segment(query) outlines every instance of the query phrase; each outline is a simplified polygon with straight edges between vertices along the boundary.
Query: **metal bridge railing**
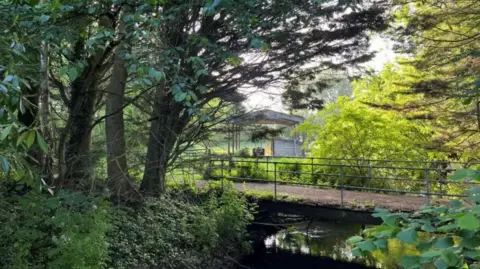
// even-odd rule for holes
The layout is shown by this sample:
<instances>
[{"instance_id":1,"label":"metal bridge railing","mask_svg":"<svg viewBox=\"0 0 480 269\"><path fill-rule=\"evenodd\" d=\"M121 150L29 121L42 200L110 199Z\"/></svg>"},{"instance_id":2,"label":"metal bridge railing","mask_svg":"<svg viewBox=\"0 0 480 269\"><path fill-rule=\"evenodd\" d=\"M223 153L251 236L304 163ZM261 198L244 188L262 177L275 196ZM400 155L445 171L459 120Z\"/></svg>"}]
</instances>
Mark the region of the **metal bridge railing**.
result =
<instances>
[{"instance_id":1,"label":"metal bridge railing","mask_svg":"<svg viewBox=\"0 0 480 269\"><path fill-rule=\"evenodd\" d=\"M447 177L461 167L476 165L480 163L472 163L451 162L445 165L447 162L437 162L389 160L334 159L322 158L280 158L264 157L262 158L210 158L207 168L208 179L220 180L227 179L235 181L265 183L273 184L274 197L277 198L277 185L296 185L339 189L341 205L344 206L344 191L349 190L390 194L412 195L425 197L428 205L433 197L445 198L443 197L458 198L466 197L463 193L469 186L480 184L472 181L450 181ZM443 164L439 168L438 164Z\"/></svg>"}]
</instances>

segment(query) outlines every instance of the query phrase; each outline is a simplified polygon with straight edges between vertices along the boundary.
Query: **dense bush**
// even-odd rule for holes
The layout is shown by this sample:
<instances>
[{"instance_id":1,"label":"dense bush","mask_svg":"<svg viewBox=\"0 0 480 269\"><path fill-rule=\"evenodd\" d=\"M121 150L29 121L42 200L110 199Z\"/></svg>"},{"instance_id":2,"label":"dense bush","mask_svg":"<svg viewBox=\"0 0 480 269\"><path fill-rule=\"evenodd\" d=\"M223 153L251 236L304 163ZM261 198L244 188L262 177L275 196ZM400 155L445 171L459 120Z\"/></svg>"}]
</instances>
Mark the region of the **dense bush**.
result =
<instances>
[{"instance_id":1,"label":"dense bush","mask_svg":"<svg viewBox=\"0 0 480 269\"><path fill-rule=\"evenodd\" d=\"M105 241L105 234L109 227L108 208L107 204L96 200L88 199L85 195L65 192L60 192L54 197L31 192L21 196L2 194L0 198L1 207L0 222L2 226L0 232L0 252L2 256L0 260L0 268L13 268L17 269L30 268L101 268L107 257L107 245Z\"/></svg>"},{"instance_id":2,"label":"dense bush","mask_svg":"<svg viewBox=\"0 0 480 269\"><path fill-rule=\"evenodd\" d=\"M441 269L454 268L480 268L480 241L479 237L480 227L480 187L474 187L467 191L468 196L465 203L458 200L451 200L449 206L426 206L411 214L403 213L393 213L377 208L374 216L383 219L383 224L363 231L363 236L354 236L347 241L355 246L351 251L354 256L366 255L378 251L386 252L390 247L388 240L397 239L416 248L415 252L405 254L399 261L400 266L405 269L437 268ZM451 178L458 180L471 180L480 181L480 172L470 169L461 169Z\"/></svg>"},{"instance_id":3,"label":"dense bush","mask_svg":"<svg viewBox=\"0 0 480 269\"><path fill-rule=\"evenodd\" d=\"M249 244L246 238L246 228L252 217L250 209L245 199L239 196L231 184L225 184L224 192L214 187L199 193L192 189L176 189L174 193L160 198L150 198L135 206L113 206L99 199L93 199L81 194L62 192L54 196L36 193L32 191L20 196L3 192L0 198L1 207L0 222L2 226L0 233L0 251L2 255L0 262L0 268L56 268L60 269L135 268L186 268L220 268L249 250Z\"/></svg>"},{"instance_id":4,"label":"dense bush","mask_svg":"<svg viewBox=\"0 0 480 269\"><path fill-rule=\"evenodd\" d=\"M246 240L246 226L252 218L245 199L239 197L234 189L225 184L225 192L218 192L211 189L207 192L199 195L193 204L178 196L174 199L167 197L146 200L145 206L138 209L124 209L116 210L114 217L114 228L107 237L109 244L109 255L108 268L215 268L220 263L226 262L225 257L235 256L249 249Z\"/></svg>"}]
</instances>

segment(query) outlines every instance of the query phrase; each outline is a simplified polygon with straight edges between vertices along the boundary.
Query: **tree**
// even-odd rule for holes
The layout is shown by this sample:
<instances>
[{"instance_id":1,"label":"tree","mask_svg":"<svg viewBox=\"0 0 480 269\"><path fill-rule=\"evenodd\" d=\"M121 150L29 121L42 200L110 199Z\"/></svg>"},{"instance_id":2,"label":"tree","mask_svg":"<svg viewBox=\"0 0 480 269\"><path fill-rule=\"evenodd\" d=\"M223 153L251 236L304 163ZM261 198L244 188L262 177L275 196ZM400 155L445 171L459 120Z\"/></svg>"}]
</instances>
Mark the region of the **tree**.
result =
<instances>
[{"instance_id":1,"label":"tree","mask_svg":"<svg viewBox=\"0 0 480 269\"><path fill-rule=\"evenodd\" d=\"M106 139L95 137L95 142L107 143L108 187L117 195L128 189L128 165L123 157L128 155L129 137L125 137L124 110L130 122L134 113L140 116L135 119L138 131L149 128L145 166L140 190L151 195L164 191L166 171L188 147L206 136L210 130L226 119L222 112L244 100L238 89L246 86L263 87L280 80L299 78L326 69L336 69L366 61L372 56L366 52L369 42L369 32L385 30L384 7L382 2L343 1L333 4L308 1L183 1L102 1L92 2L79 0L66 3L54 2L5 2L0 6L5 18L12 18L11 7L19 15L12 26L19 27L23 39L30 35L34 38L25 47L26 42L18 42L22 48L36 75L32 80L43 86L31 95L36 98L42 96L41 118L43 126L52 125L48 135L50 148L57 148L51 158L57 164L49 173L58 175L52 184L59 188L91 189L94 160L91 150L92 134L100 123L106 122ZM35 110L35 118L40 117Z\"/></svg>"},{"instance_id":2,"label":"tree","mask_svg":"<svg viewBox=\"0 0 480 269\"><path fill-rule=\"evenodd\" d=\"M133 188L129 178L126 151L126 144L124 134L124 116L123 112L125 101L125 90L128 76L126 63L124 58L128 50L127 43L124 39L125 37L125 24L122 20L122 15L119 16L117 39L120 43L116 48L113 58L113 63L112 72L109 84L107 88L105 113L107 116L105 120L106 127L107 161L107 175L108 173L107 185L111 190L115 191L118 198L126 199L125 195L129 195Z\"/></svg>"},{"instance_id":3,"label":"tree","mask_svg":"<svg viewBox=\"0 0 480 269\"><path fill-rule=\"evenodd\" d=\"M163 7L162 14L172 14L172 21L168 19L158 35L162 37L162 46L158 49L163 51L158 62L165 63L168 58L176 65L172 66L163 66L159 72L166 77L165 83L156 89L156 102L151 127L146 166L141 188L144 192L155 193L164 189L166 167L175 147L181 140L183 130L190 120L196 107L201 107L216 97L228 102L237 101L235 91L242 86L264 87L270 83L281 79L308 75L322 69L335 68L366 61L371 57L365 53L368 43L368 32L384 29L383 9L377 5L358 4L343 2L329 6L309 1L257 1L216 1L204 7L201 2L182 4L172 1ZM353 5L358 9L350 13L342 12Z\"/></svg>"},{"instance_id":4,"label":"tree","mask_svg":"<svg viewBox=\"0 0 480 269\"><path fill-rule=\"evenodd\" d=\"M448 149L453 155L478 148L480 141L480 127L479 79L478 64L479 40L480 4L476 1L465 0L453 1L431 1L397 1L400 8L396 15L396 28L394 33L398 42L397 46L400 52L407 53L408 57L399 61L401 65L409 66L402 70L403 76L408 81L396 80L396 84L404 89L396 95L415 95L416 101L405 105L392 103L382 108L410 113L415 113L415 119L425 119L442 135L437 138L438 148Z\"/></svg>"},{"instance_id":5,"label":"tree","mask_svg":"<svg viewBox=\"0 0 480 269\"><path fill-rule=\"evenodd\" d=\"M308 109L312 111L319 110L323 108L327 104L335 102L341 96L350 96L352 93L350 78L346 72L335 70L327 70L318 74L304 78L290 80L287 85L282 97L283 104L287 106L288 108L296 110L303 110Z\"/></svg>"},{"instance_id":6,"label":"tree","mask_svg":"<svg viewBox=\"0 0 480 269\"><path fill-rule=\"evenodd\" d=\"M312 156L326 158L368 159L407 160L428 158L426 151L422 150L421 145L428 141L428 131L391 112L385 112L365 105L356 100L351 101L348 97L341 97L337 102L329 105L323 110L312 116L296 128L298 132L306 134Z\"/></svg>"}]
</instances>

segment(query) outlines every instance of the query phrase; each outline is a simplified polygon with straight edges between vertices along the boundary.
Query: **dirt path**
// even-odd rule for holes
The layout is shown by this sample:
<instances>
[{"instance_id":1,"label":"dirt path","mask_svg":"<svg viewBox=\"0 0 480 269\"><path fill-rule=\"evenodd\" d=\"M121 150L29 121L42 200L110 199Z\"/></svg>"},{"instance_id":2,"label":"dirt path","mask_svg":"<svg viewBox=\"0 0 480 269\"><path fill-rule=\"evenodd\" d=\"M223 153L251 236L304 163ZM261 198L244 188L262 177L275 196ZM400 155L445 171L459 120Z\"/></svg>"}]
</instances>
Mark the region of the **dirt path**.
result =
<instances>
[{"instance_id":1,"label":"dirt path","mask_svg":"<svg viewBox=\"0 0 480 269\"><path fill-rule=\"evenodd\" d=\"M371 211L374 207L378 207L396 211L413 211L419 208L427 202L426 197L402 195L396 195L380 194L367 192L351 191L344 190L344 206L350 208L358 210ZM290 198L299 199L304 203L314 204L320 206L337 207L341 207L341 191L334 189L324 189L307 186L283 185L277 185L277 197L282 199L286 195ZM237 189L241 191L248 190L267 192L273 193L274 189L274 184L268 183L234 183ZM203 181L198 181L198 187L204 187L209 182Z\"/></svg>"}]
</instances>

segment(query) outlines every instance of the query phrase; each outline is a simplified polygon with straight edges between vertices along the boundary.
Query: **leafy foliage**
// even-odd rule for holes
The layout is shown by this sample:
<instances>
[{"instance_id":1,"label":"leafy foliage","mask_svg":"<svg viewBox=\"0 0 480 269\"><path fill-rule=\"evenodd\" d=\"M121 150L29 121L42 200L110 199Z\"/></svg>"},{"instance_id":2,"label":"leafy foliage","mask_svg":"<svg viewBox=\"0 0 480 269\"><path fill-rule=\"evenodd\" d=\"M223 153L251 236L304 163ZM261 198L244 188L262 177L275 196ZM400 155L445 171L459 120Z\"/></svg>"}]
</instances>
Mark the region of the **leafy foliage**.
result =
<instances>
[{"instance_id":1,"label":"leafy foliage","mask_svg":"<svg viewBox=\"0 0 480 269\"><path fill-rule=\"evenodd\" d=\"M136 207L112 206L98 199L92 199L82 194L67 192L58 192L56 196L42 195L31 191L20 197L2 191L0 222L2 223L0 249L2 251L1 268L72 268L130 268L140 266L147 268L167 267L172 268L221 268L230 262L225 257L237 257L249 250L249 244L246 238L246 226L252 220L251 208L243 197L239 196L233 185L225 185L224 192L217 186L200 193L182 190L173 196L149 199Z\"/></svg>"},{"instance_id":2,"label":"leafy foliage","mask_svg":"<svg viewBox=\"0 0 480 269\"><path fill-rule=\"evenodd\" d=\"M221 193L220 188L213 188L199 196L203 197L193 203L187 201L188 196L166 197L147 200L145 205L138 209L124 208L115 210L113 218L114 229L108 234L109 254L108 268L131 268L137 266L148 268L160 267L165 268L217 268L222 262L224 267L228 262L225 257L238 255L248 251L248 243L246 239L246 226L252 218L251 212L244 198L239 197L233 185L225 185L225 191Z\"/></svg>"},{"instance_id":3,"label":"leafy foliage","mask_svg":"<svg viewBox=\"0 0 480 269\"><path fill-rule=\"evenodd\" d=\"M452 200L448 206L439 206L435 207L425 206L413 214L399 213L392 213L378 208L373 215L382 219L384 224L363 231L364 237L357 236L351 238L347 241L356 247L351 251L355 255L366 255L376 250L385 251L387 247L384 242L392 238L396 238L407 244L415 245L419 253L415 255L405 255L400 262L401 266L406 269L435 267L440 269L447 268L479 268L480 260L478 233L480 229L478 202L479 189L475 187L467 192L469 196L464 203L458 200ZM455 176L460 177L465 172L461 172Z\"/></svg>"},{"instance_id":4,"label":"leafy foliage","mask_svg":"<svg viewBox=\"0 0 480 269\"><path fill-rule=\"evenodd\" d=\"M2 256L0 267L5 268L54 268L101 268L107 258L107 245L105 241L105 233L110 228L107 203L92 200L81 194L62 192L54 197L30 192L23 197L5 197L6 193L2 193L2 213L0 219L2 226L0 233L2 239L0 245Z\"/></svg>"},{"instance_id":5,"label":"leafy foliage","mask_svg":"<svg viewBox=\"0 0 480 269\"><path fill-rule=\"evenodd\" d=\"M297 128L297 132L305 134L310 142L311 155L315 157L332 158L385 159L396 159L400 160L417 159L424 159L426 153L419 151L419 145L426 139L422 129L393 113L382 112L356 101L351 101L345 97L339 99L336 103L329 105L323 110L308 119Z\"/></svg>"}]
</instances>

